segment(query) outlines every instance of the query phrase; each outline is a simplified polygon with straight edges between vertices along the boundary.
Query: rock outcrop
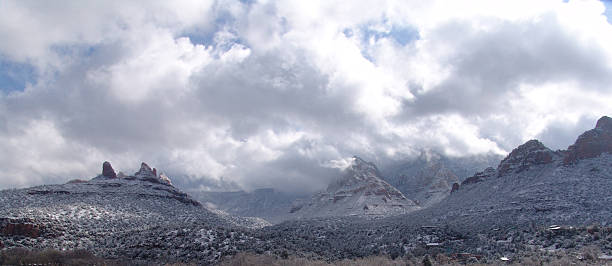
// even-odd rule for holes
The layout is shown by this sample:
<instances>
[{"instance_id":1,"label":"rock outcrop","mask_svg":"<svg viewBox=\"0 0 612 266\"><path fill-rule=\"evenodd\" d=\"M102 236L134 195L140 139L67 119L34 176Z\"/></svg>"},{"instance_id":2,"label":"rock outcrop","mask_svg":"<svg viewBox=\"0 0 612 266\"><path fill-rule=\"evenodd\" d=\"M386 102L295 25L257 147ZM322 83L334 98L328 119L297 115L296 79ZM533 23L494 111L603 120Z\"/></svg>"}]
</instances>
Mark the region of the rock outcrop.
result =
<instances>
[{"instance_id":1,"label":"rock outcrop","mask_svg":"<svg viewBox=\"0 0 612 266\"><path fill-rule=\"evenodd\" d=\"M578 137L575 143L568 147L563 163L566 165L574 163L579 160L583 159L596 157L605 152L612 153L612 118L604 116L598 120L594 129L587 131Z\"/></svg>"},{"instance_id":2,"label":"rock outcrop","mask_svg":"<svg viewBox=\"0 0 612 266\"><path fill-rule=\"evenodd\" d=\"M163 173L162 172L159 176L160 181L163 183L170 185L172 185L170 178L168 177Z\"/></svg>"},{"instance_id":3,"label":"rock outcrop","mask_svg":"<svg viewBox=\"0 0 612 266\"><path fill-rule=\"evenodd\" d=\"M503 160L502 160L497 169L499 176L509 173L518 173L526 170L534 165L547 164L553 162L553 158L555 157L555 152L554 152L545 146L538 140L530 140L515 149Z\"/></svg>"},{"instance_id":4,"label":"rock outcrop","mask_svg":"<svg viewBox=\"0 0 612 266\"><path fill-rule=\"evenodd\" d=\"M130 179L135 179L145 181L167 185L172 185L170 178L169 178L164 174L157 176L157 170L154 168L152 168L144 162L143 163L142 161L140 170L133 175L135 176L131 176L127 178Z\"/></svg>"},{"instance_id":5,"label":"rock outcrop","mask_svg":"<svg viewBox=\"0 0 612 266\"><path fill-rule=\"evenodd\" d=\"M38 238L41 234L40 225L34 224L31 220L27 219L18 219L4 218L0 218L0 234L7 236L23 236L33 238Z\"/></svg>"},{"instance_id":6,"label":"rock outcrop","mask_svg":"<svg viewBox=\"0 0 612 266\"><path fill-rule=\"evenodd\" d=\"M139 171L134 174L137 177L156 177L152 169L149 165L144 162L142 162Z\"/></svg>"},{"instance_id":7,"label":"rock outcrop","mask_svg":"<svg viewBox=\"0 0 612 266\"><path fill-rule=\"evenodd\" d=\"M106 161L103 163L102 176L103 176L107 178L117 178L117 176L115 172L110 163L111 162Z\"/></svg>"},{"instance_id":8,"label":"rock outcrop","mask_svg":"<svg viewBox=\"0 0 612 266\"><path fill-rule=\"evenodd\" d=\"M484 170L485 171L479 172L478 172L473 176L468 178L461 183L461 186L469 184L473 184L477 183L482 182L496 175L496 171L493 167L489 167Z\"/></svg>"}]
</instances>

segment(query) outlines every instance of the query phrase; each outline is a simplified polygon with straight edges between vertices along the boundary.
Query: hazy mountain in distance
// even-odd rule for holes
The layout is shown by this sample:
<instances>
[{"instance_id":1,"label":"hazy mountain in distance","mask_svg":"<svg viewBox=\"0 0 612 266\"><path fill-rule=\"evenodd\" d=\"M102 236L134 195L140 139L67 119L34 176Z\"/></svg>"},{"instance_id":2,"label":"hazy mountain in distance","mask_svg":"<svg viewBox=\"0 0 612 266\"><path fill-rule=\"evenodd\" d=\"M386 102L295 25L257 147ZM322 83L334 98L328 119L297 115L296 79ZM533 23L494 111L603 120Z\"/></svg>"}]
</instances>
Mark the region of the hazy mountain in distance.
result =
<instances>
[{"instance_id":1,"label":"hazy mountain in distance","mask_svg":"<svg viewBox=\"0 0 612 266\"><path fill-rule=\"evenodd\" d=\"M423 150L419 156L415 158L387 162L382 171L385 180L398 189L406 196L416 201L421 206L426 207L438 202L450 195L451 190L454 183L459 183L476 172L489 166L495 165L503 157L500 155L492 154L488 154L460 157L448 157L429 150Z\"/></svg>"},{"instance_id":2,"label":"hazy mountain in distance","mask_svg":"<svg viewBox=\"0 0 612 266\"><path fill-rule=\"evenodd\" d=\"M299 199L308 198L309 196L280 192L271 188L265 188L263 189L257 189L251 192L242 191L224 192L212 192L202 191L189 193L195 198L209 208L220 210L232 215L247 217L259 217L273 223L277 223L289 218L293 202Z\"/></svg>"}]
</instances>

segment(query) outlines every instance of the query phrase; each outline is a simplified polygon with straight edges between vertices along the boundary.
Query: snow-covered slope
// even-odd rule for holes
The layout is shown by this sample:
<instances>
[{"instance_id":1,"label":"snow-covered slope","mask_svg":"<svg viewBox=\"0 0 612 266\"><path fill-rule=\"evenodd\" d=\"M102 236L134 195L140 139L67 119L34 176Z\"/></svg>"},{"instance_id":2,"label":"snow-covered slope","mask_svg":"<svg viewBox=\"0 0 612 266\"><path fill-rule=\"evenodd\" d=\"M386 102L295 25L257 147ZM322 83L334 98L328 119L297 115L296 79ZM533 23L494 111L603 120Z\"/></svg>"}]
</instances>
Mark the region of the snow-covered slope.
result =
<instances>
[{"instance_id":1,"label":"snow-covered slope","mask_svg":"<svg viewBox=\"0 0 612 266\"><path fill-rule=\"evenodd\" d=\"M329 216L349 216L353 215L364 216L387 216L407 213L415 210L419 208L416 203L411 200L406 198L400 191L381 179L380 173L375 165L365 161L358 157L353 157L353 162L345 171L344 176L336 181L329 185L326 191L315 194L310 200L301 202L296 202L291 211L296 218L324 217Z\"/></svg>"}]
</instances>

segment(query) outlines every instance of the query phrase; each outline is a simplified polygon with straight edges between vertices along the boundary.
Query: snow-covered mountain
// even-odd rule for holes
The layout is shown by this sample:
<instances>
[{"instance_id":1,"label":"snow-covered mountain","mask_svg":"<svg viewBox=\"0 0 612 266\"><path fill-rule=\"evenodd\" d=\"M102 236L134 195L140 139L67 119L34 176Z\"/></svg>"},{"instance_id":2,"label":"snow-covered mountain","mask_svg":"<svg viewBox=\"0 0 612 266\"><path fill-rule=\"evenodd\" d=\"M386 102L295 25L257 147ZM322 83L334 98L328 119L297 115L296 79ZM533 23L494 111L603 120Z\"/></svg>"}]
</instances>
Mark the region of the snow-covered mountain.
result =
<instances>
[{"instance_id":1,"label":"snow-covered mountain","mask_svg":"<svg viewBox=\"0 0 612 266\"><path fill-rule=\"evenodd\" d=\"M454 158L450 158L431 151L425 151L416 159L387 162L385 170L373 171L377 177L385 176L381 178L397 189L421 207L428 206L443 199L449 195L453 184L459 182L486 166L493 165L494 160L500 161L500 156L490 154L477 156ZM312 204L312 196L289 194L269 188L266 189L257 189L251 192L240 191L222 192L192 191L190 194L208 207L222 211L232 215L246 217L259 217L273 223L278 223L286 220L309 217L296 211L306 205ZM328 191L315 195L315 202L332 197ZM352 215L357 213L351 212L342 212L345 214ZM343 197L341 191L336 198ZM327 216L320 213L313 216ZM317 213L314 209L310 212Z\"/></svg>"},{"instance_id":2,"label":"snow-covered mountain","mask_svg":"<svg viewBox=\"0 0 612 266\"><path fill-rule=\"evenodd\" d=\"M428 150L424 150L417 158L395 161L388 163L382 171L385 180L395 187L408 197L414 200L421 206L426 207L438 202L450 195L454 183L459 183L479 170L497 163L501 158L501 156L490 154L455 158L447 157L435 152Z\"/></svg>"},{"instance_id":3,"label":"snow-covered mountain","mask_svg":"<svg viewBox=\"0 0 612 266\"><path fill-rule=\"evenodd\" d=\"M448 198L424 212L433 220L463 220L476 226L484 226L488 224L511 223L521 223L588 224L593 223L612 224L612 153L612 118L602 116L595 128L584 133L567 150L552 151L536 140L530 140L515 149L495 168L488 168L463 181Z\"/></svg>"},{"instance_id":4,"label":"snow-covered mountain","mask_svg":"<svg viewBox=\"0 0 612 266\"><path fill-rule=\"evenodd\" d=\"M299 202L295 202L291 211L295 218L325 217L336 216L387 216L401 214L410 212L420 208L415 202L407 198L398 190L382 179L379 171L373 163L367 162L360 158L355 156L350 166L346 169L343 177L330 184L326 190L313 195L311 199Z\"/></svg>"}]
</instances>

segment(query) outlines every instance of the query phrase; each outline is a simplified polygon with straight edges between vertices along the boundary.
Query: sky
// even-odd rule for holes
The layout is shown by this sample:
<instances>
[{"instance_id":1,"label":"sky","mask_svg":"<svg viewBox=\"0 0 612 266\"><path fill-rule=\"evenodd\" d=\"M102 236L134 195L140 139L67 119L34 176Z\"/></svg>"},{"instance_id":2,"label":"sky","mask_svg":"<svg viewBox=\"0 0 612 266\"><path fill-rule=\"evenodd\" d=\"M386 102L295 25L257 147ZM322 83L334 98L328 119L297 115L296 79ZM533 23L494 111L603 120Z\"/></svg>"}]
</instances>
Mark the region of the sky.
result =
<instances>
[{"instance_id":1,"label":"sky","mask_svg":"<svg viewBox=\"0 0 612 266\"><path fill-rule=\"evenodd\" d=\"M602 115L612 115L612 3L608 1L519 0L413 1L409 0L347 1L225 1L20 1L0 0L0 152L0 188L13 188L91 178L101 172L102 161L110 161L116 169L133 174L142 161L165 172L178 183L191 189L249 189L271 187L286 191L314 191L324 188L355 154L374 161L409 159L427 148L454 158L483 154L505 154L526 141L536 137L552 149L565 149Z\"/></svg>"}]
</instances>

